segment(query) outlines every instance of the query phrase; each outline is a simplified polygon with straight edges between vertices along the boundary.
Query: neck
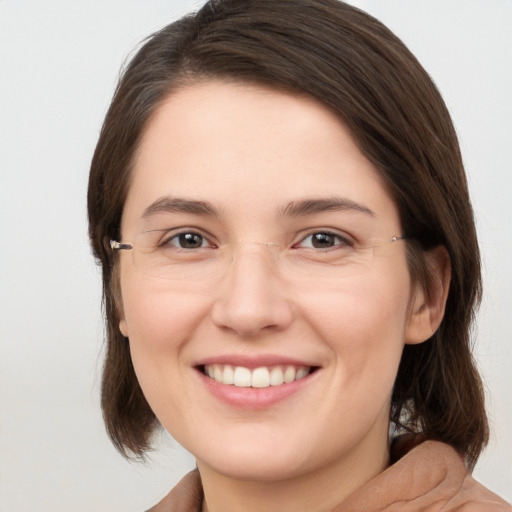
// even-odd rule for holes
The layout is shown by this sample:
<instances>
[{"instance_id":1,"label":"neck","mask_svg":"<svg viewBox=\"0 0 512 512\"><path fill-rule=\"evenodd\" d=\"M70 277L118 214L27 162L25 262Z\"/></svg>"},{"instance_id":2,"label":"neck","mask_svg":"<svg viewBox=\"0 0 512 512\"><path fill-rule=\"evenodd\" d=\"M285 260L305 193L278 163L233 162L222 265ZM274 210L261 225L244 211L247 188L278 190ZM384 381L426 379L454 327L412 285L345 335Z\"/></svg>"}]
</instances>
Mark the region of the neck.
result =
<instances>
[{"instance_id":1,"label":"neck","mask_svg":"<svg viewBox=\"0 0 512 512\"><path fill-rule=\"evenodd\" d=\"M205 501L203 512L259 512L263 510L270 512L276 511L283 512L330 512L356 490L385 469L389 463L389 450L386 442L382 444L382 450L375 450L375 445L370 447L358 446L343 456L342 460L335 460L330 464L311 472L283 480L264 481L240 480L219 473L198 460L198 464L204 491Z\"/></svg>"}]
</instances>

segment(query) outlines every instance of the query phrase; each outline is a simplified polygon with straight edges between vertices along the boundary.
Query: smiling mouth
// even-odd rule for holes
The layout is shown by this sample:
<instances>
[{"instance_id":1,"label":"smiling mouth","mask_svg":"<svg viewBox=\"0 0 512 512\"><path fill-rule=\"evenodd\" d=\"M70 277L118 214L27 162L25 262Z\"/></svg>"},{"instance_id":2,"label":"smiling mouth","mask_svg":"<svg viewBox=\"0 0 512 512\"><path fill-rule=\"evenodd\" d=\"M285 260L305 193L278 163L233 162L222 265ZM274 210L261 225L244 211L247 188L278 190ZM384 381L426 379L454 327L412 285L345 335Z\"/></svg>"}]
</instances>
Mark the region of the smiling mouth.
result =
<instances>
[{"instance_id":1,"label":"smiling mouth","mask_svg":"<svg viewBox=\"0 0 512 512\"><path fill-rule=\"evenodd\" d=\"M264 366L252 369L246 367L218 364L203 365L199 368L203 374L221 384L245 388L267 388L271 386L279 386L297 381L303 379L318 369L317 367L288 365Z\"/></svg>"}]
</instances>

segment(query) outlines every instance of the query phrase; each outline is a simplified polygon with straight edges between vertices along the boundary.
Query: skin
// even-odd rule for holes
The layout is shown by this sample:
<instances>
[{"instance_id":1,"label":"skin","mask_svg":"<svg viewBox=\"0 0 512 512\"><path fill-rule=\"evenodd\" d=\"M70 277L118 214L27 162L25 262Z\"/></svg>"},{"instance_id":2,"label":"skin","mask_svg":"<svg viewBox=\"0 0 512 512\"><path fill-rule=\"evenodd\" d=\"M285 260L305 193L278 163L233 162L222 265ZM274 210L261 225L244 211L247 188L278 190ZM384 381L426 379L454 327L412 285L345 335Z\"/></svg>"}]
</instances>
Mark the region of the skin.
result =
<instances>
[{"instance_id":1,"label":"skin","mask_svg":"<svg viewBox=\"0 0 512 512\"><path fill-rule=\"evenodd\" d=\"M145 396L164 428L197 458L210 512L265 510L329 510L388 465L388 437L390 397L404 343L419 343L428 338L439 324L447 289L447 269L438 253L431 256L439 269L438 289L429 300L411 281L406 262L406 242L380 243L365 262L339 265L337 247L328 250L311 248L304 238L312 232L341 229L368 246L401 235L398 210L376 170L355 145L348 130L332 112L314 100L256 86L212 81L183 88L169 96L149 121L134 163L133 179L123 214L122 241L143 243L143 232L160 226L180 226L205 235L206 247L177 256L196 260L176 263L176 276L171 280L158 279L142 271L136 251L122 251L120 276L122 307L120 329L129 340L134 367ZM292 357L318 368L295 393L266 407L237 407L212 395L196 365L218 356L254 359ZM286 206L305 199L344 197L372 211L327 211L291 216L282 213ZM142 218L147 207L166 195L211 203L218 215L167 211Z\"/></svg>"}]
</instances>

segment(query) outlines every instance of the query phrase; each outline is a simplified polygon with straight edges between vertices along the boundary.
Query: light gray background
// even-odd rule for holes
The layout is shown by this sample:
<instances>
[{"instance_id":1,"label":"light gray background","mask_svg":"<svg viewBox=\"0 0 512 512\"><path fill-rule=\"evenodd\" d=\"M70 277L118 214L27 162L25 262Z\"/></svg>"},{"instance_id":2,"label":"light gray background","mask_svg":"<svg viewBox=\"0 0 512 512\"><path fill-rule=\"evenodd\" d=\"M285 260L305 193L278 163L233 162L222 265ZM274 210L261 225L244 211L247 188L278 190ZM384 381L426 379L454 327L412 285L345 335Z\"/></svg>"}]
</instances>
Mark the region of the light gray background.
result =
<instances>
[{"instance_id":1,"label":"light gray background","mask_svg":"<svg viewBox=\"0 0 512 512\"><path fill-rule=\"evenodd\" d=\"M142 38L198 4L189 0L74 1L0 0L0 512L53 511L139 512L159 499L193 464L193 459L170 440L162 440L162 451L148 467L126 463L111 446L104 433L99 407L98 388L101 362L102 332L99 274L91 259L86 236L85 198L89 161L110 99L121 63ZM512 106L511 97L512 0L353 0L354 4L379 17L405 41L435 79L455 119L466 163L484 257L485 299L478 323L476 352L488 391L494 437L476 469L476 477L512 502L512 339L511 317L512 305L512 201Z\"/></svg>"}]
</instances>

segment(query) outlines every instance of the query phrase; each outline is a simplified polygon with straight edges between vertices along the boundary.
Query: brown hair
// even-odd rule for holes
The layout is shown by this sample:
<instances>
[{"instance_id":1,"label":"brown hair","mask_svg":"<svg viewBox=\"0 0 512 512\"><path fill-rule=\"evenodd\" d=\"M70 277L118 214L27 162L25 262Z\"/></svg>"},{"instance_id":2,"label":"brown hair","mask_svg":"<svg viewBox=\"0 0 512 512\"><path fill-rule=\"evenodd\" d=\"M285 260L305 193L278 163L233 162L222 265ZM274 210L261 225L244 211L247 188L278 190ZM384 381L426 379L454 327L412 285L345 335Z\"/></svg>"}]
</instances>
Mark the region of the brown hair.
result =
<instances>
[{"instance_id":1,"label":"brown hair","mask_svg":"<svg viewBox=\"0 0 512 512\"><path fill-rule=\"evenodd\" d=\"M452 275L445 316L438 331L425 343L405 346L392 397L391 418L399 430L423 432L427 437L447 442L465 455L468 462L474 464L489 436L482 387L470 350L470 328L481 293L480 258L471 206L458 142L447 108L429 76L400 40L375 18L338 0L210 0L199 11L165 27L147 40L125 70L106 116L91 166L88 196L89 230L94 254L102 265L104 298L107 326L107 343L102 385L102 407L107 430L116 447L125 455L141 456L150 448L151 436L158 424L135 377L127 342L118 329L116 261L108 245L108 239L117 239L130 179L131 165L147 120L169 93L189 83L212 78L256 83L309 95L327 105L345 122L363 153L375 165L387 183L399 209L407 243L411 276L428 289L430 275L424 259L425 251L442 244L450 256Z\"/></svg>"}]
</instances>

